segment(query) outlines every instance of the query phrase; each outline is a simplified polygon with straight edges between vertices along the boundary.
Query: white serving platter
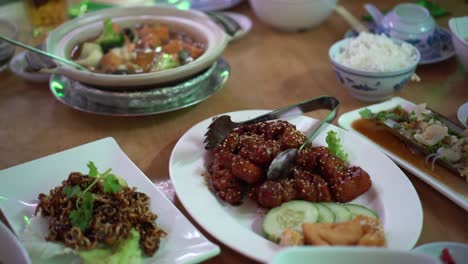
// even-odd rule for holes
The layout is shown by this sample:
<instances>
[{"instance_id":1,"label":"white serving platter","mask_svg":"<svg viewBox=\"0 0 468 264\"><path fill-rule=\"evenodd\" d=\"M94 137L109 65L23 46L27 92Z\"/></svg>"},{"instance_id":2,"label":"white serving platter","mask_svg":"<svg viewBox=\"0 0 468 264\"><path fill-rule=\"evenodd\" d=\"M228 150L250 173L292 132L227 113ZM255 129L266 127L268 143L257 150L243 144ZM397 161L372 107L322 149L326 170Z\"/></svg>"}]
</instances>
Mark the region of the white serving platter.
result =
<instances>
[{"instance_id":1,"label":"white serving platter","mask_svg":"<svg viewBox=\"0 0 468 264\"><path fill-rule=\"evenodd\" d=\"M359 112L365 108L367 108L374 112L391 109L399 105L405 110L412 109L415 105L414 103L399 97L394 97L387 101L351 111L339 116L338 125L347 130L352 131L357 134L366 141L369 142L381 150L399 165L404 168L437 190L458 205L468 211L468 182L464 188L460 188L456 190L443 182L432 176L393 153L375 143L357 131L352 127L352 123L360 118ZM453 175L453 177L458 177L457 175Z\"/></svg>"},{"instance_id":2,"label":"white serving platter","mask_svg":"<svg viewBox=\"0 0 468 264\"><path fill-rule=\"evenodd\" d=\"M244 255L261 262L269 262L281 249L278 245L268 240L262 236L261 227L263 216L257 205L246 198L241 206L232 206L218 198L214 193L209 190L202 175L206 173L207 153L204 148L204 135L213 118L209 118L195 125L184 134L176 145L171 155L169 168L172 181L179 200L196 221L207 231L223 243ZM350 164L360 166L371 175L372 185L370 190L353 201L375 210L378 214L383 224L389 248L394 249L411 249L418 240L422 226L422 207L418 196L413 186L404 173L393 162L374 146L353 133L348 132L333 125L328 125L312 143L319 145L326 145L325 138L328 130L336 130L345 149L349 154ZM309 117L299 116L285 120L295 124L299 131L307 131L312 127L317 125L320 121ZM264 110L247 110L228 113L234 121L246 120L268 112Z\"/></svg>"},{"instance_id":3,"label":"white serving platter","mask_svg":"<svg viewBox=\"0 0 468 264\"><path fill-rule=\"evenodd\" d=\"M103 169L112 168L113 172L126 180L129 186L133 187L149 196L151 200L151 210L158 215L156 222L169 235L162 239L161 246L153 257L143 257L143 263L194 263L201 262L220 253L220 248L211 242L182 214L125 154L113 138L105 138L100 140L35 160L0 171L0 206L12 225L17 234L21 234L26 224L34 211L38 194L42 192L48 194L51 189L61 184L62 181L68 178L69 173L76 171L86 173L88 170L86 165L89 161L93 161L97 167ZM67 263L64 257L63 261L59 260L58 263ZM41 262L33 259L34 263Z\"/></svg>"}]
</instances>

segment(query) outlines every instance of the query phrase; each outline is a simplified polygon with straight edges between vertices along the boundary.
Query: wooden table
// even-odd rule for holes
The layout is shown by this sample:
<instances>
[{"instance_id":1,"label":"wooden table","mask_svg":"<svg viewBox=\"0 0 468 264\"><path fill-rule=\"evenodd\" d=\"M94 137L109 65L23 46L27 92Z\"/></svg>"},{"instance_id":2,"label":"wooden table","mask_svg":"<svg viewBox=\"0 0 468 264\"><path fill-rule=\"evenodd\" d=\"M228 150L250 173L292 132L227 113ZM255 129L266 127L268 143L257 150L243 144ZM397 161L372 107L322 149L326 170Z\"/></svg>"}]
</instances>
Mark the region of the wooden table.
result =
<instances>
[{"instance_id":1,"label":"wooden table","mask_svg":"<svg viewBox=\"0 0 468 264\"><path fill-rule=\"evenodd\" d=\"M145 174L158 184L168 184L169 180L168 164L171 151L179 138L191 127L202 120L221 113L245 109L273 109L310 98L326 94L338 97L342 101L341 113L367 105L347 94L335 77L327 53L330 45L340 39L349 27L339 15L333 14L320 26L304 33L285 33L276 31L258 21L250 9L248 3L244 3L233 10L248 15L253 21L252 31L243 39L229 44L223 55L232 66L232 75L223 89L198 105L174 112L152 116L127 118L94 115L72 109L55 100L46 84L29 83L8 71L0 72L0 170L108 136L114 137L125 152ZM426 102L435 110L456 121L456 109L468 100L468 75L464 75L457 59L453 58L441 63L418 67L417 73L423 80L419 83L410 83L396 95L417 103ZM419 194L424 209L424 224L418 245L435 241L455 241L468 243L468 213L453 203L438 192L411 174L406 173ZM249 263L253 262L220 243L204 231L208 238L221 245L221 254L206 263ZM17 4L0 6L0 16L13 17L22 29L21 40L30 41L27 24ZM455 16L468 15L468 6L462 0L438 1ZM363 4L368 0L352 1L340 1L352 12L360 16L364 13ZM393 7L399 1L387 1L378 5L383 9ZM186 216L190 217L174 195L168 194ZM447 27L448 16L437 20L440 25ZM325 113L317 112L310 116L324 119Z\"/></svg>"}]
</instances>

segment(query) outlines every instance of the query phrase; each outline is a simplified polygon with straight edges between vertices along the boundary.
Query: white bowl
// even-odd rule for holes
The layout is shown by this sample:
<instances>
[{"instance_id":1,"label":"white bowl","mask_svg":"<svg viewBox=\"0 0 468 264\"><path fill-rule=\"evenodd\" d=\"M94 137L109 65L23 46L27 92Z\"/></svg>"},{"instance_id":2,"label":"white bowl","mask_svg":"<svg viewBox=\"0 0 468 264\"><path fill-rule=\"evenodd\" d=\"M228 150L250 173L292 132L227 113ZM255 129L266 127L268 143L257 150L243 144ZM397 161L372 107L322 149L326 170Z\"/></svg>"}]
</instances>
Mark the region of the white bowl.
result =
<instances>
[{"instance_id":1,"label":"white bowl","mask_svg":"<svg viewBox=\"0 0 468 264\"><path fill-rule=\"evenodd\" d=\"M461 106L459 108L457 112L457 116L460 123L466 128L468 128L468 102L466 103L465 103Z\"/></svg>"},{"instance_id":2,"label":"white bowl","mask_svg":"<svg viewBox=\"0 0 468 264\"><path fill-rule=\"evenodd\" d=\"M143 21L152 22L160 22L168 25L174 29L188 34L196 40L206 44L206 50L201 56L192 62L179 67L158 72L126 75L114 75L82 71L58 62L58 73L84 83L100 86L115 87L127 87L157 84L178 80L191 76L209 67L222 53L229 39L222 29L209 19L205 14L193 10L185 11L165 6L130 7L107 9L90 13L81 17L67 22L50 32L46 40L46 50L56 55L69 58L70 51L75 45L95 36L102 30L103 19L109 18L123 26L129 26Z\"/></svg>"},{"instance_id":3,"label":"white bowl","mask_svg":"<svg viewBox=\"0 0 468 264\"><path fill-rule=\"evenodd\" d=\"M31 262L27 252L15 235L0 221L0 238L1 242L0 251L0 261L3 261L3 263L31 264Z\"/></svg>"},{"instance_id":4,"label":"white bowl","mask_svg":"<svg viewBox=\"0 0 468 264\"><path fill-rule=\"evenodd\" d=\"M420 59L420 52L413 46L412 46L414 58L414 62L407 67L397 71L387 72L373 72L354 69L341 64L335 59L344 44L352 39L344 39L332 45L329 50L329 55L335 72L338 79L349 93L356 98L363 101L372 102L381 101L392 97L395 92L403 88L406 83L410 80L415 71L417 65ZM404 41L393 39L392 40L397 44L401 45Z\"/></svg>"},{"instance_id":5,"label":"white bowl","mask_svg":"<svg viewBox=\"0 0 468 264\"><path fill-rule=\"evenodd\" d=\"M431 256L435 258L440 258L443 249L447 248L449 250L450 254L453 258L455 263L468 263L468 244L459 243L453 242L435 242L422 245L413 249L414 252L422 253Z\"/></svg>"},{"instance_id":6,"label":"white bowl","mask_svg":"<svg viewBox=\"0 0 468 264\"><path fill-rule=\"evenodd\" d=\"M453 42L456 54L460 61L464 66L466 72L468 72L468 16L463 17L457 17L449 19L449 27L452 34L452 42Z\"/></svg>"},{"instance_id":7,"label":"white bowl","mask_svg":"<svg viewBox=\"0 0 468 264\"><path fill-rule=\"evenodd\" d=\"M263 22L283 31L293 31L306 30L323 22L330 14L336 5L337 0L250 0L250 4L258 18Z\"/></svg>"},{"instance_id":8,"label":"white bowl","mask_svg":"<svg viewBox=\"0 0 468 264\"><path fill-rule=\"evenodd\" d=\"M435 21L426 8L413 3L401 3L394 7L395 8L386 14L380 23L380 28L389 36L393 38L407 41L416 44L421 42L425 43L429 37L433 34L436 27Z\"/></svg>"},{"instance_id":9,"label":"white bowl","mask_svg":"<svg viewBox=\"0 0 468 264\"><path fill-rule=\"evenodd\" d=\"M331 264L345 263L348 264L372 264L376 263L381 264L392 264L396 263L401 264L441 264L437 259L420 253L416 253L402 250L392 250L384 248L356 247L330 247L308 246L303 246L301 247L293 247L285 249L276 255L271 264L306 264L310 263Z\"/></svg>"}]
</instances>

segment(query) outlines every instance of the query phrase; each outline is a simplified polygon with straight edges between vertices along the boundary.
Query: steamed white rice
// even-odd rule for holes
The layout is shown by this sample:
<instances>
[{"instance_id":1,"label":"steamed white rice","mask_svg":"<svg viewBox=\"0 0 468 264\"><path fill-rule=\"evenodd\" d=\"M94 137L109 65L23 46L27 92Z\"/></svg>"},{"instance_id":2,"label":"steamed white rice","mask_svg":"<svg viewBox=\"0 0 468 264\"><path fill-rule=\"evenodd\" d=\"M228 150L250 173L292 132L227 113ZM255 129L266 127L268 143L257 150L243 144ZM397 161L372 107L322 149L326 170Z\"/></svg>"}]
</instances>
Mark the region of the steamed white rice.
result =
<instances>
[{"instance_id":1,"label":"steamed white rice","mask_svg":"<svg viewBox=\"0 0 468 264\"><path fill-rule=\"evenodd\" d=\"M356 38L351 39L344 44L335 59L338 63L354 69L375 72L385 72L402 70L414 63L415 57L413 53L413 48L410 44L404 43L400 45L394 43L391 39L384 35L379 35L363 32Z\"/></svg>"}]
</instances>

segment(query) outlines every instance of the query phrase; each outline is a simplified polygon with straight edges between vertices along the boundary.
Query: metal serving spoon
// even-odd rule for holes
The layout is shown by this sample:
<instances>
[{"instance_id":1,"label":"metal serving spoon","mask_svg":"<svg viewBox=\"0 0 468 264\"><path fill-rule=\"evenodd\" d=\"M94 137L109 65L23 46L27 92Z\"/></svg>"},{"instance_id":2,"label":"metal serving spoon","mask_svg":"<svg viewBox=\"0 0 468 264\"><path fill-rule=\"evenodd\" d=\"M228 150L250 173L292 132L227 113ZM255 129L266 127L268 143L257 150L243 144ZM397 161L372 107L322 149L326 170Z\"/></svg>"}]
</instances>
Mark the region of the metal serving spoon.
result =
<instances>
[{"instance_id":1,"label":"metal serving spoon","mask_svg":"<svg viewBox=\"0 0 468 264\"><path fill-rule=\"evenodd\" d=\"M293 148L287 149L279 153L272 162L269 167L267 174L267 179L276 179L287 176L292 170L295 164L296 159L299 152L320 133L322 128L324 127L325 123L329 123L333 121L336 117L340 102L338 101L334 104L329 106L332 110L320 124L317 128L298 149Z\"/></svg>"},{"instance_id":2,"label":"metal serving spoon","mask_svg":"<svg viewBox=\"0 0 468 264\"><path fill-rule=\"evenodd\" d=\"M39 54L53 59L55 60L84 71L89 71L88 69L72 61L58 56L44 51L28 45L7 37L1 34L0 35L0 39L10 43L28 50Z\"/></svg>"}]
</instances>

